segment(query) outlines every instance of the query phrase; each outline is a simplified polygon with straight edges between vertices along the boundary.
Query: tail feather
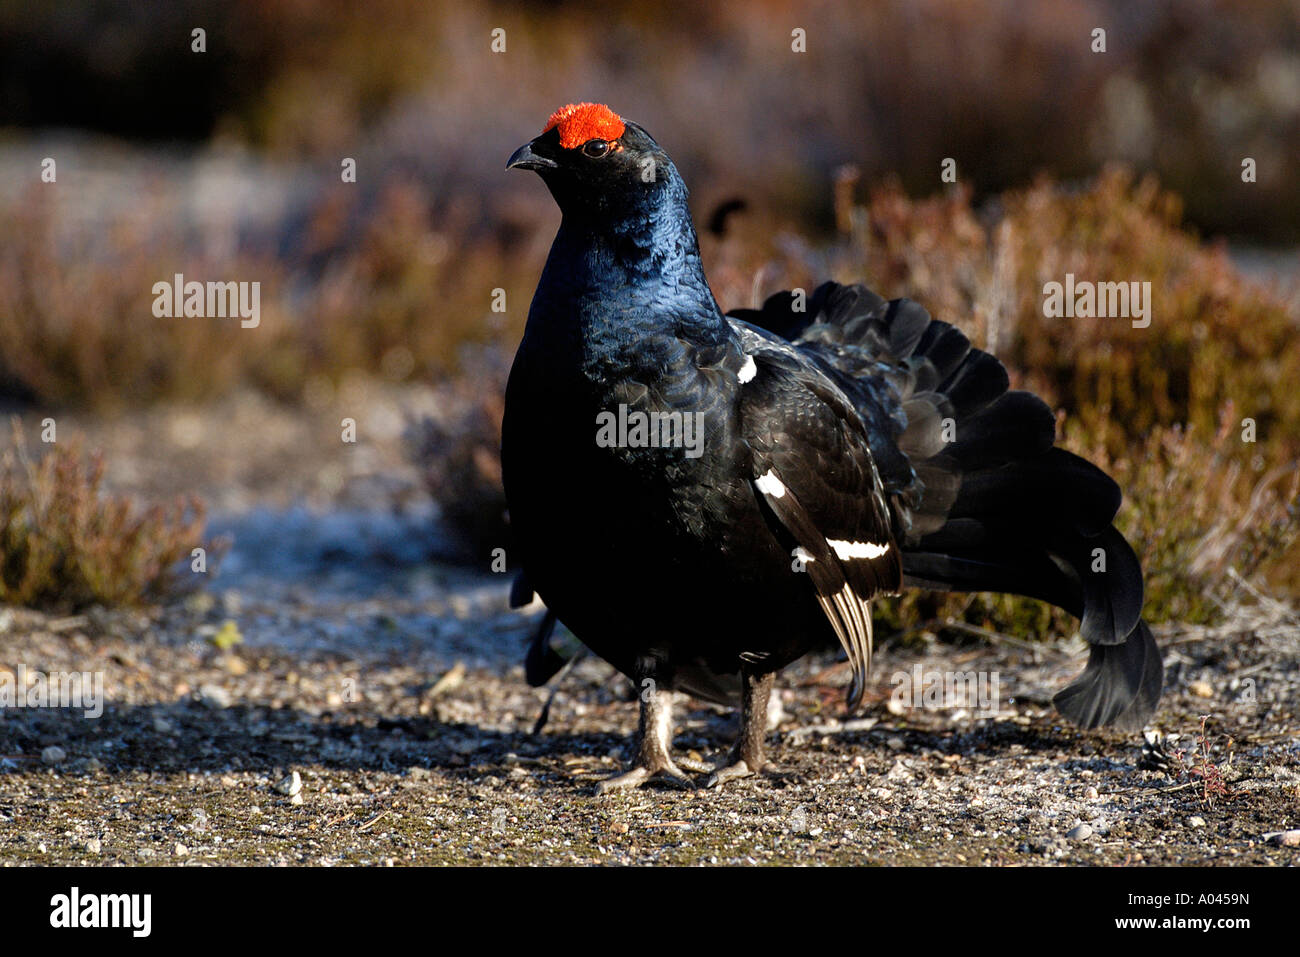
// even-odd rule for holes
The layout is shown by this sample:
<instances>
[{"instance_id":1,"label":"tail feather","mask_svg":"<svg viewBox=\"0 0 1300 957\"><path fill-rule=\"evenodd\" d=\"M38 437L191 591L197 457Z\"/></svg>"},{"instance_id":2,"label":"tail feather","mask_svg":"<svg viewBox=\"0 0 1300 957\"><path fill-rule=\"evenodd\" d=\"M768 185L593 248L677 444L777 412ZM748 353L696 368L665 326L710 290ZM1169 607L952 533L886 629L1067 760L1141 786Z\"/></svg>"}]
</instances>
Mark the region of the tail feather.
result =
<instances>
[{"instance_id":1,"label":"tail feather","mask_svg":"<svg viewBox=\"0 0 1300 957\"><path fill-rule=\"evenodd\" d=\"M761 308L732 314L796 341L857 404L880 452L876 462L890 495L902 548L905 584L947 590L1009 592L1048 601L1081 618L1080 633L1093 647L1085 672L1053 699L1060 713L1081 726L1139 727L1154 711L1164 681L1160 653L1141 618L1143 574L1133 550L1112 524L1122 496L1114 480L1087 461L1055 446L1055 419L1046 404L1028 392L1010 391L1006 370L994 356L972 347L966 336L909 300L886 301L862 287L826 283L811 295L806 312L794 312L791 293L774 295Z\"/></svg>"},{"instance_id":2,"label":"tail feather","mask_svg":"<svg viewBox=\"0 0 1300 957\"><path fill-rule=\"evenodd\" d=\"M1054 705L1063 716L1084 729L1109 726L1128 731L1140 730L1149 720L1156 708L1163 683L1163 665L1160 652L1145 622L1140 621L1123 644L1096 645L1092 647L1088 664L1083 674L1053 698Z\"/></svg>"}]
</instances>

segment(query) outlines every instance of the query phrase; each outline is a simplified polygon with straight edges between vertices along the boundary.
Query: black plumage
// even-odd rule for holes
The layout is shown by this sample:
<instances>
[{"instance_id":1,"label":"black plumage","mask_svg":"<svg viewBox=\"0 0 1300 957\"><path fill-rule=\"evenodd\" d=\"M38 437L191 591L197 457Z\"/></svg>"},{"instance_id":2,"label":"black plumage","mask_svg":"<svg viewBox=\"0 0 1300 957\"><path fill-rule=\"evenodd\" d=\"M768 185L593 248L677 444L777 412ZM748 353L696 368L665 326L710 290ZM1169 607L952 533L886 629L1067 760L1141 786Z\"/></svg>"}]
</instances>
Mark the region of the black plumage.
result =
<instances>
[{"instance_id":1,"label":"black plumage","mask_svg":"<svg viewBox=\"0 0 1300 957\"><path fill-rule=\"evenodd\" d=\"M780 292L758 309L721 313L703 275L684 185L669 158L643 129L598 106L583 103L558 112L545 132L511 157L510 166L535 169L555 196L563 215L510 376L503 429L503 472L512 526L528 586L545 601L549 614L529 656L529 679L549 677L559 665L546 639L556 618L638 685L642 712L635 766L605 786L635 785L655 774L686 779L671 759L670 688L743 707L741 738L715 781L761 769L766 707L774 673L813 649L839 644L854 667L849 706L859 703L871 661L871 597L909 587L1010 592L1047 600L1077 615L1093 651L1086 671L1054 699L1061 713L1082 726L1140 727L1153 712L1163 682L1160 655L1141 617L1143 575L1132 550L1111 524L1121 497L1116 483L1090 463L1054 446L1056 424L1046 404L1027 392L1010 391L1004 366L911 300L886 301L863 287L826 283L809 295ZM638 418L652 428L612 430L609 422Z\"/></svg>"}]
</instances>

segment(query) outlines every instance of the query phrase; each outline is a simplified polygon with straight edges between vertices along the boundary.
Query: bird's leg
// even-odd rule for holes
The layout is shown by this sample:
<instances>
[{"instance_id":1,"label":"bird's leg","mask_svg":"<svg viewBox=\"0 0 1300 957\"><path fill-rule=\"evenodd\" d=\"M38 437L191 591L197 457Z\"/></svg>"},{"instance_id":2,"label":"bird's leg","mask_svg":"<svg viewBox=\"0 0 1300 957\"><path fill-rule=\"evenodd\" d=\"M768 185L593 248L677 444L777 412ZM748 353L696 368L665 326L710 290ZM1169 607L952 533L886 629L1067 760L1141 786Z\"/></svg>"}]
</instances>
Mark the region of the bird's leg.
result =
<instances>
[{"instance_id":1,"label":"bird's leg","mask_svg":"<svg viewBox=\"0 0 1300 957\"><path fill-rule=\"evenodd\" d=\"M614 790L634 788L653 779L661 779L686 788L694 787L694 783L675 765L670 755L672 736L672 708L673 690L659 689L650 678L640 682L640 712L636 743L636 755L631 768L625 772L602 781L597 785L596 794L603 794Z\"/></svg>"},{"instance_id":2,"label":"bird's leg","mask_svg":"<svg viewBox=\"0 0 1300 957\"><path fill-rule=\"evenodd\" d=\"M767 712L774 681L774 672L756 676L742 666L742 711L740 732L725 765L717 769L709 779L706 786L711 787L733 780L750 776L762 770L766 764L764 744L767 731Z\"/></svg>"}]
</instances>

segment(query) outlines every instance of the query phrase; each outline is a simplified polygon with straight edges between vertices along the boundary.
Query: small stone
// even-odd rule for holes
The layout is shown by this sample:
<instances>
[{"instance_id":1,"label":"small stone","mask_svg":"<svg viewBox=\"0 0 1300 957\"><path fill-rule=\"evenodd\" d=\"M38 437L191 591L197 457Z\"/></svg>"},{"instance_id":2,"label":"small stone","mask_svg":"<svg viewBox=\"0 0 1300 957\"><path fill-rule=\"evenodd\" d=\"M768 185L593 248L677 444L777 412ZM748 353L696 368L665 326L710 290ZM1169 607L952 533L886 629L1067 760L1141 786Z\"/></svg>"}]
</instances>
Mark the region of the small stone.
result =
<instances>
[{"instance_id":1,"label":"small stone","mask_svg":"<svg viewBox=\"0 0 1300 957\"><path fill-rule=\"evenodd\" d=\"M1099 795L1097 788L1089 786L1085 792L1085 799L1092 800L1098 799Z\"/></svg>"},{"instance_id":2,"label":"small stone","mask_svg":"<svg viewBox=\"0 0 1300 957\"><path fill-rule=\"evenodd\" d=\"M1300 847L1300 829L1293 829L1279 832L1274 832L1264 835L1270 842L1278 846L1289 847Z\"/></svg>"},{"instance_id":3,"label":"small stone","mask_svg":"<svg viewBox=\"0 0 1300 957\"><path fill-rule=\"evenodd\" d=\"M42 761L46 764L52 766L60 764L67 759L67 754L65 750L58 746L51 746L44 748L41 754Z\"/></svg>"},{"instance_id":4,"label":"small stone","mask_svg":"<svg viewBox=\"0 0 1300 957\"><path fill-rule=\"evenodd\" d=\"M901 750L905 745L903 738L895 735L887 740L886 745L892 750Z\"/></svg>"},{"instance_id":5,"label":"small stone","mask_svg":"<svg viewBox=\"0 0 1300 957\"><path fill-rule=\"evenodd\" d=\"M289 796L297 795L302 790L302 782L299 772L295 771L283 778L275 785L275 789L278 793Z\"/></svg>"},{"instance_id":6,"label":"small stone","mask_svg":"<svg viewBox=\"0 0 1300 957\"><path fill-rule=\"evenodd\" d=\"M1072 828L1067 832L1066 837L1072 840L1081 841L1085 841L1091 838L1094 832L1092 827L1089 824L1083 823Z\"/></svg>"},{"instance_id":7,"label":"small stone","mask_svg":"<svg viewBox=\"0 0 1300 957\"><path fill-rule=\"evenodd\" d=\"M100 854L102 850L102 841L98 838L92 838L85 843L84 848L87 853L94 855Z\"/></svg>"},{"instance_id":8,"label":"small stone","mask_svg":"<svg viewBox=\"0 0 1300 957\"><path fill-rule=\"evenodd\" d=\"M196 616L202 616L211 611L215 604L213 597L207 592L200 591L193 593L186 598L184 602L185 609Z\"/></svg>"},{"instance_id":9,"label":"small stone","mask_svg":"<svg viewBox=\"0 0 1300 957\"><path fill-rule=\"evenodd\" d=\"M174 847L173 852L175 856L180 857L188 856L189 850L184 844L177 842Z\"/></svg>"},{"instance_id":10,"label":"small stone","mask_svg":"<svg viewBox=\"0 0 1300 957\"><path fill-rule=\"evenodd\" d=\"M153 722L153 728L155 732L162 734L170 734L173 730L173 724L163 716L159 715L154 717Z\"/></svg>"},{"instance_id":11,"label":"small stone","mask_svg":"<svg viewBox=\"0 0 1300 957\"><path fill-rule=\"evenodd\" d=\"M1188 825L1194 828L1205 827L1206 823L1205 819L1199 816L1193 816L1189 818Z\"/></svg>"},{"instance_id":12,"label":"small stone","mask_svg":"<svg viewBox=\"0 0 1300 957\"><path fill-rule=\"evenodd\" d=\"M295 793L290 798L290 805L301 806L304 802L304 796L300 793Z\"/></svg>"},{"instance_id":13,"label":"small stone","mask_svg":"<svg viewBox=\"0 0 1300 957\"><path fill-rule=\"evenodd\" d=\"M228 589L221 594L221 603L224 613L229 616L239 616L243 610L244 604L242 594L232 589Z\"/></svg>"},{"instance_id":14,"label":"small stone","mask_svg":"<svg viewBox=\"0 0 1300 957\"><path fill-rule=\"evenodd\" d=\"M198 689L201 702L208 707L216 709L230 708L232 701L231 694L221 686L213 684L204 684Z\"/></svg>"},{"instance_id":15,"label":"small stone","mask_svg":"<svg viewBox=\"0 0 1300 957\"><path fill-rule=\"evenodd\" d=\"M618 821L613 823L610 827L611 832L617 834L627 834L629 831L629 827L627 823L622 821Z\"/></svg>"},{"instance_id":16,"label":"small stone","mask_svg":"<svg viewBox=\"0 0 1300 957\"><path fill-rule=\"evenodd\" d=\"M1205 698L1211 698L1214 694L1213 688L1209 682L1202 680L1198 680L1189 683L1189 692L1196 697Z\"/></svg>"}]
</instances>

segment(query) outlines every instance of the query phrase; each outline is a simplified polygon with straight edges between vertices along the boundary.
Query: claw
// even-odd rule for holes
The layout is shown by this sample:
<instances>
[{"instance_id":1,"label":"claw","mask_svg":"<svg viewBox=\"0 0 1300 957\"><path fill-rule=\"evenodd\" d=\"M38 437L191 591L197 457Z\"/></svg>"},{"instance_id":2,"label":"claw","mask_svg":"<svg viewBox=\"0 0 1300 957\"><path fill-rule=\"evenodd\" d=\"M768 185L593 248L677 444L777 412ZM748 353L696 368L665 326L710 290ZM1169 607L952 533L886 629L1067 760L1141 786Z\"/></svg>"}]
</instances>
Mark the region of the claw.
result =
<instances>
[{"instance_id":1,"label":"claw","mask_svg":"<svg viewBox=\"0 0 1300 957\"><path fill-rule=\"evenodd\" d=\"M740 759L717 769L711 774L705 784L705 788L713 788L728 782L753 776L756 772L749 767L745 760Z\"/></svg>"},{"instance_id":2,"label":"claw","mask_svg":"<svg viewBox=\"0 0 1300 957\"><path fill-rule=\"evenodd\" d=\"M596 785L595 794L599 796L619 790L627 790L636 788L653 781L660 781L684 789L694 789L696 784L671 762L664 766L653 769L643 765L638 765L626 771L601 781Z\"/></svg>"}]
</instances>

